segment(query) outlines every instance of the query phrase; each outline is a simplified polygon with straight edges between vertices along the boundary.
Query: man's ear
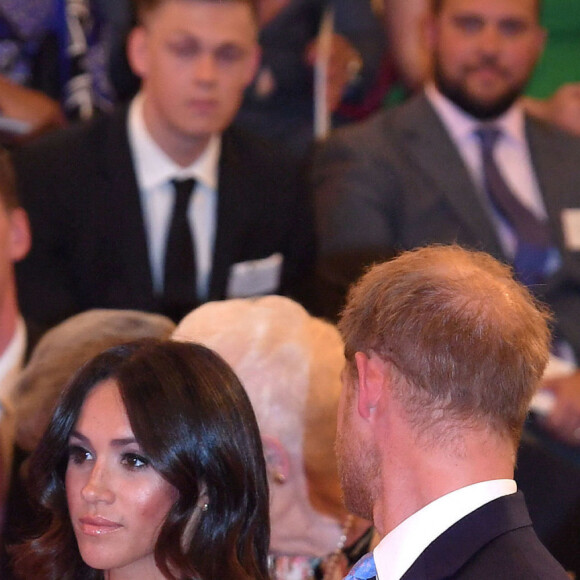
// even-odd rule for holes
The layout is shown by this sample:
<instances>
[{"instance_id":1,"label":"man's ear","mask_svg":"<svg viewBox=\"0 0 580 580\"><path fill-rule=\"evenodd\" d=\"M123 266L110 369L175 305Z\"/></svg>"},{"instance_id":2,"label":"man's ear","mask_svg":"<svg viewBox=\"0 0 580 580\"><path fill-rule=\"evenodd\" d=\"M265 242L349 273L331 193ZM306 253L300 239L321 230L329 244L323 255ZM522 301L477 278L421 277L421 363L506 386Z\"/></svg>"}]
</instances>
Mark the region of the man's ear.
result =
<instances>
[{"instance_id":1,"label":"man's ear","mask_svg":"<svg viewBox=\"0 0 580 580\"><path fill-rule=\"evenodd\" d=\"M385 367L384 363L377 355L373 354L369 357L364 353L360 352L355 352L355 359L358 375L358 411L360 416L365 419L369 419L373 411L377 406L382 395L385 381Z\"/></svg>"},{"instance_id":2,"label":"man's ear","mask_svg":"<svg viewBox=\"0 0 580 580\"><path fill-rule=\"evenodd\" d=\"M262 435L262 440L268 476L277 484L282 484L287 481L291 474L290 458L286 449L278 439L269 435Z\"/></svg>"},{"instance_id":3,"label":"man's ear","mask_svg":"<svg viewBox=\"0 0 580 580\"><path fill-rule=\"evenodd\" d=\"M31 245L31 232L28 217L24 209L19 207L10 211L9 216L9 226L10 230L9 243L9 254L13 263L20 261L26 256L30 249Z\"/></svg>"},{"instance_id":4,"label":"man's ear","mask_svg":"<svg viewBox=\"0 0 580 580\"><path fill-rule=\"evenodd\" d=\"M148 63L147 30L142 26L137 26L130 31L127 40L127 58L130 66L134 74L141 78L147 77Z\"/></svg>"},{"instance_id":5,"label":"man's ear","mask_svg":"<svg viewBox=\"0 0 580 580\"><path fill-rule=\"evenodd\" d=\"M262 55L262 51L259 45L256 45L252 54L249 65L246 80L246 88L252 83L258 72L260 67Z\"/></svg>"}]
</instances>

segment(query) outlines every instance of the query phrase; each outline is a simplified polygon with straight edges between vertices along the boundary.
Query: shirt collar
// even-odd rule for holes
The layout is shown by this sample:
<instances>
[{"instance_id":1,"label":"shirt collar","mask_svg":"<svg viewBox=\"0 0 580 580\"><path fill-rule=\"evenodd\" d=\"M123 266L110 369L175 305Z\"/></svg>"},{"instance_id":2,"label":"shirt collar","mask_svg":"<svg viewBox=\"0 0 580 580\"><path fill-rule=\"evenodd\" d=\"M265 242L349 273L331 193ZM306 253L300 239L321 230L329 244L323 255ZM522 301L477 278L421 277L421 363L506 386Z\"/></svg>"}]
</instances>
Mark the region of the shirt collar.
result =
<instances>
[{"instance_id":1,"label":"shirt collar","mask_svg":"<svg viewBox=\"0 0 580 580\"><path fill-rule=\"evenodd\" d=\"M4 352L0 354L0 386L6 380L13 376L15 372L21 368L23 364L26 350L27 337L26 336L26 327L23 319L19 317L15 331ZM0 395L4 389L0 388Z\"/></svg>"},{"instance_id":2,"label":"shirt collar","mask_svg":"<svg viewBox=\"0 0 580 580\"><path fill-rule=\"evenodd\" d=\"M525 146L526 142L525 127L525 117L523 109L518 100L503 114L491 122L483 122L468 114L445 96L436 88L435 84L431 82L425 87L425 95L441 119L454 140L460 143L472 137L476 129L482 125L489 123L501 129L503 137L517 145Z\"/></svg>"},{"instance_id":3,"label":"shirt collar","mask_svg":"<svg viewBox=\"0 0 580 580\"><path fill-rule=\"evenodd\" d=\"M219 134L212 135L207 146L200 156L188 167L181 167L166 154L153 139L146 127L143 114L143 107L144 97L140 92L133 100L129 108L128 123L129 139L133 154L137 179L140 188L146 191L164 184L175 178L183 179L192 177L213 190L217 190L218 181L219 161L221 150L221 138Z\"/></svg>"}]
</instances>

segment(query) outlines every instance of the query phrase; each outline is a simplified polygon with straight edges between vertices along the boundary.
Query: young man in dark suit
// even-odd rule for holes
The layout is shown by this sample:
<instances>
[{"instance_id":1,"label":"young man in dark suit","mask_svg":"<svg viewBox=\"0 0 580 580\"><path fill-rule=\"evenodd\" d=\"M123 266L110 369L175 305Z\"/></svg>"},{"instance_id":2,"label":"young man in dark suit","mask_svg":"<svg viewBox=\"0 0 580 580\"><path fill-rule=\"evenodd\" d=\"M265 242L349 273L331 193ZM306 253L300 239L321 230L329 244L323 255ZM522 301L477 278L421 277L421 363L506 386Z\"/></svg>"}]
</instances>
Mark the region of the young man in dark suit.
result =
<instances>
[{"instance_id":1,"label":"young man in dark suit","mask_svg":"<svg viewBox=\"0 0 580 580\"><path fill-rule=\"evenodd\" d=\"M433 246L403 253L398 258L373 267L351 290L338 327L345 341L346 364L343 373L343 389L339 406L336 450L346 506L360 517L371 519L383 538L373 552L373 561L367 560L347 578L378 578L382 580L502 579L533 578L565 580L568 576L537 538L523 498L513 479L516 454L530 401L542 377L549 355L550 336L547 314L538 308L530 293L513 279L510 269L483 252L470 252L457 246Z\"/></svg>"},{"instance_id":2,"label":"young man in dark suit","mask_svg":"<svg viewBox=\"0 0 580 580\"><path fill-rule=\"evenodd\" d=\"M259 62L256 0L139 0L136 4L138 22L128 38L128 56L132 67L142 80L141 90L131 104L107 117L64 131L16 152L15 159L24 205L30 213L36 246L18 271L22 310L43 324L48 325L91 307L130 308L162 312L177 320L201 301L278 292L293 293L307 275L314 256L314 234L308 193L296 164L282 152L230 126Z\"/></svg>"}]
</instances>

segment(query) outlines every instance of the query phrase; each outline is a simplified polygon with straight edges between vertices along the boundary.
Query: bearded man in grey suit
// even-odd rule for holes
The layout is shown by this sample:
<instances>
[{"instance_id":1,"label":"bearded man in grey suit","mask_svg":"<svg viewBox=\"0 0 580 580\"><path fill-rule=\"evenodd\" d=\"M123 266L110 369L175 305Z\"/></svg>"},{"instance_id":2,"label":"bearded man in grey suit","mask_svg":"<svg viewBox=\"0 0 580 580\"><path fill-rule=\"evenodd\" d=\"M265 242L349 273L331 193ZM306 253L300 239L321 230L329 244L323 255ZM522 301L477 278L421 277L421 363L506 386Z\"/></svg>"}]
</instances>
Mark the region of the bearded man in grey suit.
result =
<instances>
[{"instance_id":1,"label":"bearded man in grey suit","mask_svg":"<svg viewBox=\"0 0 580 580\"><path fill-rule=\"evenodd\" d=\"M519 271L517 262L520 228L495 200L488 188L490 166L532 221L530 238L545 239L546 258L534 274L530 289L555 312L554 350L561 356L551 361L567 372L544 382L549 406L542 424L576 450L580 445L580 373L572 369L580 357L580 211L580 140L526 115L518 100L542 51L545 34L539 24L540 0L437 0L426 28L434 57L434 78L422 92L397 109L383 112L363 124L337 132L319 152L314 170L323 272L335 282L349 283L351 276L340 269L350 260L358 273L361 266L403 250L431 243L456 243L484 250L501 260L514 265L524 281L528 272ZM482 130L492 127L496 141L491 152L483 146Z\"/></svg>"}]
</instances>

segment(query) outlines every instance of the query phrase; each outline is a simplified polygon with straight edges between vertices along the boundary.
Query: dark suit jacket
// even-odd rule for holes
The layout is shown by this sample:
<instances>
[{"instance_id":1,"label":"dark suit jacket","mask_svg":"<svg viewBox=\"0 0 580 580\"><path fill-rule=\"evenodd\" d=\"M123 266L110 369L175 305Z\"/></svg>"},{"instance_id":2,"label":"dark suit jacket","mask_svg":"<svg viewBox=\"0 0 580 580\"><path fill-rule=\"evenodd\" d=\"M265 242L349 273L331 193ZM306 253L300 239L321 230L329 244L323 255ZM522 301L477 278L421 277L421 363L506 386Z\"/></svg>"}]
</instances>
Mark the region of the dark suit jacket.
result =
<instances>
[{"instance_id":1,"label":"dark suit jacket","mask_svg":"<svg viewBox=\"0 0 580 580\"><path fill-rule=\"evenodd\" d=\"M45 325L51 325L73 314L94 307L158 310L158 304L153 293L145 229L126 127L126 112L124 108L109 116L50 135L13 153L23 205L29 213L33 232L33 246L29 256L16 268L20 305L25 315ZM309 271L315 256L313 220L310 201L300 170L277 149L233 128L223 134L219 174L219 194L216 239L209 295L209 300L224 299L230 267L237 262L265 258L276 252L284 254L284 267L280 292L291 293Z\"/></svg>"},{"instance_id":2,"label":"dark suit jacket","mask_svg":"<svg viewBox=\"0 0 580 580\"><path fill-rule=\"evenodd\" d=\"M326 267L331 260L331 277L342 279L337 267L344 262L335 256L355 257L361 262L390 257L393 252L433 243L456 243L486 251L502 260L506 259L489 214L461 158L442 123L423 94L397 108L380 113L366 122L338 131L318 153L314 169L321 251ZM576 356L580 358L580 252L568 250L564 242L561 215L563 208L580 208L580 139L528 117L526 129L533 164L548 214L553 238L561 253L562 266L537 293L554 309L558 331L574 348Z\"/></svg>"},{"instance_id":3,"label":"dark suit jacket","mask_svg":"<svg viewBox=\"0 0 580 580\"><path fill-rule=\"evenodd\" d=\"M513 495L501 497L485 505L463 518L431 543L402 577L401 580L441 580L445 579L488 580L567 580L567 574L540 542L533 530L522 492Z\"/></svg>"}]
</instances>

